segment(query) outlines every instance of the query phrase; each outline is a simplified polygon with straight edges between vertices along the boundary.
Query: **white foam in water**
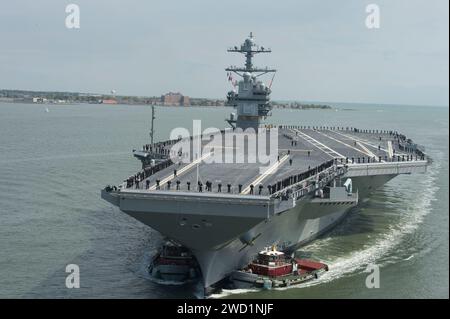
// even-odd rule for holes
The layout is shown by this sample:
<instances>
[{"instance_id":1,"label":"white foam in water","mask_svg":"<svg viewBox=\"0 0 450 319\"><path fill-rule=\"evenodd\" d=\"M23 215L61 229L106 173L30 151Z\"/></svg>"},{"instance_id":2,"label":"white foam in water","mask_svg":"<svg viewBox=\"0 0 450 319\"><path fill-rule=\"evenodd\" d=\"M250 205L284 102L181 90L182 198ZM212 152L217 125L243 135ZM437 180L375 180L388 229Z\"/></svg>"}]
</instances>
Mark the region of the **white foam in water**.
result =
<instances>
[{"instance_id":1,"label":"white foam in water","mask_svg":"<svg viewBox=\"0 0 450 319\"><path fill-rule=\"evenodd\" d=\"M209 298L213 299L217 298L221 298L232 295L239 294L254 292L256 292L260 291L260 289L254 288L252 289L229 289L231 290L225 289L221 289L223 290L219 293L210 295Z\"/></svg>"},{"instance_id":2,"label":"white foam in water","mask_svg":"<svg viewBox=\"0 0 450 319\"><path fill-rule=\"evenodd\" d=\"M436 175L439 170L439 164L434 169L430 169L426 178L421 181L423 192L420 196L415 197L417 201L412 203L402 213L404 217L400 220L400 227L394 228L393 226L388 233L382 235L375 243L371 244L362 250L356 251L349 256L338 258L329 265L329 271L321 276L318 280L312 281L298 286L294 286L283 288L277 288L277 290L281 290L306 287L328 282L359 270L363 271L369 263L374 263L402 242L403 237L414 232L422 222L424 217L430 212L430 207L433 200L435 200L434 194L440 189L435 185ZM411 255L408 260L412 258Z\"/></svg>"},{"instance_id":3,"label":"white foam in water","mask_svg":"<svg viewBox=\"0 0 450 319\"><path fill-rule=\"evenodd\" d=\"M419 226L422 222L424 217L431 211L431 204L435 199L435 195L439 188L435 183L440 166L440 161L435 161L434 166L430 168L424 178L419 183L423 192L420 196L413 197L417 200L407 206L402 213L402 217L400 223L397 227L391 227L389 232L380 235L380 238L363 249L353 252L348 256L338 258L329 264L329 271L321 275L318 280L313 280L303 284L293 286L273 289L280 291L290 289L296 289L314 286L320 284L326 283L352 273L359 271L364 271L367 265L375 262L380 259L402 242L405 235L413 233ZM246 293L260 291L260 289L240 289L236 290L225 290L219 294L211 295L215 298L220 298L234 294ZM332 238L328 238L316 243L322 245ZM409 260L415 256L412 255L405 260ZM309 248L313 248L314 243Z\"/></svg>"},{"instance_id":4,"label":"white foam in water","mask_svg":"<svg viewBox=\"0 0 450 319\"><path fill-rule=\"evenodd\" d=\"M182 286L189 282L186 282L172 281L160 279L154 278L150 276L151 277L148 277L149 280L160 285L171 286Z\"/></svg>"}]
</instances>

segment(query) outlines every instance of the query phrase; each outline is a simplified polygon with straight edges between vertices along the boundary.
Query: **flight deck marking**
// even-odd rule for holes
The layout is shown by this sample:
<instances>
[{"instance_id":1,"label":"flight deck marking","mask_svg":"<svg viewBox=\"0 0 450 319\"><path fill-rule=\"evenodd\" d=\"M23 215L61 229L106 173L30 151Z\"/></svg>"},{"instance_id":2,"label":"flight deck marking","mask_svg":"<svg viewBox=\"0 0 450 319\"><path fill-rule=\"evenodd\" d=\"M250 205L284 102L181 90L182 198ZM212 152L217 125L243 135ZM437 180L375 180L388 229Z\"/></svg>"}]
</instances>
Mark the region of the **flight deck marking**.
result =
<instances>
[{"instance_id":1,"label":"flight deck marking","mask_svg":"<svg viewBox=\"0 0 450 319\"><path fill-rule=\"evenodd\" d=\"M378 156L372 152L360 142L358 141L356 141L357 145L359 145L362 149L366 151L367 154L370 154L368 155L376 158Z\"/></svg>"},{"instance_id":2,"label":"flight deck marking","mask_svg":"<svg viewBox=\"0 0 450 319\"><path fill-rule=\"evenodd\" d=\"M332 131L338 134L353 140L372 147L374 148L378 148L378 147L367 141L359 138L353 137L353 136L341 133L342 132ZM391 158L393 154L390 154L389 150L387 150L384 148L380 147L380 149L384 151L390 155ZM392 141L388 140L388 146L389 148L389 143L391 143L391 148L392 146ZM400 152L397 154L401 155L405 155L407 154L401 153Z\"/></svg>"},{"instance_id":3,"label":"flight deck marking","mask_svg":"<svg viewBox=\"0 0 450 319\"><path fill-rule=\"evenodd\" d=\"M393 152L392 141L389 141L387 142L388 146L388 152L390 157L393 157Z\"/></svg>"},{"instance_id":4,"label":"flight deck marking","mask_svg":"<svg viewBox=\"0 0 450 319\"><path fill-rule=\"evenodd\" d=\"M344 158L346 157L334 150L322 143L308 135L300 131L295 129L296 130L290 130L296 132L308 142L313 145L326 154L333 158ZM332 155L329 153L333 153L337 155L338 156Z\"/></svg>"},{"instance_id":5,"label":"flight deck marking","mask_svg":"<svg viewBox=\"0 0 450 319\"><path fill-rule=\"evenodd\" d=\"M342 136L350 139L362 143L360 144L365 144L374 148L378 148L378 147L372 144L366 140L354 137L350 135L345 134L337 131L332 131L330 130L328 131L333 132ZM379 148L382 150L386 152L387 152L387 150L383 148Z\"/></svg>"},{"instance_id":6,"label":"flight deck marking","mask_svg":"<svg viewBox=\"0 0 450 319\"><path fill-rule=\"evenodd\" d=\"M210 152L205 154L202 157L196 160L177 171L177 176L176 176L173 174L172 174L161 180L159 187L174 179L188 170L192 168L199 163L208 157L212 155L212 152ZM156 190L156 184L155 184L148 189L150 190Z\"/></svg>"},{"instance_id":7,"label":"flight deck marking","mask_svg":"<svg viewBox=\"0 0 450 319\"><path fill-rule=\"evenodd\" d=\"M283 151L298 152L311 152L314 150L310 149L289 149L285 148L287 149L279 149L279 151Z\"/></svg>"},{"instance_id":8,"label":"flight deck marking","mask_svg":"<svg viewBox=\"0 0 450 319\"><path fill-rule=\"evenodd\" d=\"M318 131L315 131L318 133L339 143L344 145L357 151L363 154L373 157L377 157L376 155L371 152L361 144L359 143L361 142L356 142L363 150L357 148L344 142L337 139L322 132Z\"/></svg>"},{"instance_id":9,"label":"flight deck marking","mask_svg":"<svg viewBox=\"0 0 450 319\"><path fill-rule=\"evenodd\" d=\"M205 149L216 149L214 148L221 149L241 149L238 147L230 146L210 145L206 145L202 147Z\"/></svg>"},{"instance_id":10,"label":"flight deck marking","mask_svg":"<svg viewBox=\"0 0 450 319\"><path fill-rule=\"evenodd\" d=\"M263 174L259 176L244 189L241 193L242 194L248 194L250 191L250 185L254 185L255 188L259 183L270 175L271 175L274 170L275 170L285 162L289 157L290 156L286 154L278 161L266 170Z\"/></svg>"}]
</instances>

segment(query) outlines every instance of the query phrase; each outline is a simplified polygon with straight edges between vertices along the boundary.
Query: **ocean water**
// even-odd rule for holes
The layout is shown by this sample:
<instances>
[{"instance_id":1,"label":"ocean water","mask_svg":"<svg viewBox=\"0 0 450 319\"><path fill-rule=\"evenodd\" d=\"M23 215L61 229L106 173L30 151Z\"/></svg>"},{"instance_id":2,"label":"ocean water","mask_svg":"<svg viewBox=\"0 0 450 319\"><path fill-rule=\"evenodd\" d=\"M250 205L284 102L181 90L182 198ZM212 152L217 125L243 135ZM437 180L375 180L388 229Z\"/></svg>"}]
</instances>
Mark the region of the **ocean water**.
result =
<instances>
[{"instance_id":1,"label":"ocean water","mask_svg":"<svg viewBox=\"0 0 450 319\"><path fill-rule=\"evenodd\" d=\"M122 213L100 198L100 189L109 184L117 184L140 168L140 164L130 152L148 142L151 111L149 106L99 105L52 105L48 106L25 104L0 104L0 298L195 298L196 286L161 286L150 281L146 268L161 239L159 234ZM449 262L448 177L449 137L448 108L426 106L336 104L337 110L275 110L270 122L303 125L334 125L376 129L396 129L424 146L433 160L427 174L398 176L373 194L370 200L353 210L345 220L330 232L301 249L298 253L322 260L330 265L330 271L316 281L297 287L268 291L227 291L213 297L254 298L449 298ZM225 127L224 118L233 110L228 108L177 108L157 107L156 139L167 139L172 127L192 128L192 119L201 119L204 127ZM80 289L67 289L65 285L67 264L77 264L80 268ZM380 289L366 289L366 267L370 263L380 266Z\"/></svg>"}]
</instances>

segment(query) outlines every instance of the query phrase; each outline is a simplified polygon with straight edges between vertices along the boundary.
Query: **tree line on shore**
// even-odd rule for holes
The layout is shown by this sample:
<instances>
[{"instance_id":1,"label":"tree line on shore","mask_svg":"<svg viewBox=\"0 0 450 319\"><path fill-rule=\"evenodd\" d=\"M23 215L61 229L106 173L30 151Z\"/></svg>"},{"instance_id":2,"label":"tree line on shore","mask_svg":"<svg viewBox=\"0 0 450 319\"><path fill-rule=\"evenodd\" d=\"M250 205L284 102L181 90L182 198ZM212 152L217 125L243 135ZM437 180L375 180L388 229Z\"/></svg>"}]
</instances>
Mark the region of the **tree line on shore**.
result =
<instances>
[{"instance_id":1,"label":"tree line on shore","mask_svg":"<svg viewBox=\"0 0 450 319\"><path fill-rule=\"evenodd\" d=\"M117 104L138 104L161 105L161 96L152 96L148 97L142 96L132 96L109 94L98 94L90 93L68 92L44 91L12 90L6 90L4 89L0 91L0 101L26 103L53 103L57 102L64 103L85 103L96 104L101 103L106 100L118 102ZM298 102L280 102L272 101L272 105L276 108L309 109L332 109L329 105L311 103L307 104ZM216 106L218 107L226 105L225 99L199 98L190 97L190 106Z\"/></svg>"}]
</instances>

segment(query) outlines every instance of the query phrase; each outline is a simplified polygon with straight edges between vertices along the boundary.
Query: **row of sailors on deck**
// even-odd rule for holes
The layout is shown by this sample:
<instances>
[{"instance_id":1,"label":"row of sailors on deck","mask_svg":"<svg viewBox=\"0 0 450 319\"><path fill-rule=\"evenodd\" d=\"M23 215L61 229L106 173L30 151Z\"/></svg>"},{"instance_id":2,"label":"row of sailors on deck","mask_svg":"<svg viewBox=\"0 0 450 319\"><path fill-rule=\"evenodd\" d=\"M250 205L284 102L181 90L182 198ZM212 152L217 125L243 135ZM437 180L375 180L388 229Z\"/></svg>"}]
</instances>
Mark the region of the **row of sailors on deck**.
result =
<instances>
[{"instance_id":1,"label":"row of sailors on deck","mask_svg":"<svg viewBox=\"0 0 450 319\"><path fill-rule=\"evenodd\" d=\"M395 156L395 155L391 158L386 155L384 157L384 161L386 162L390 161L393 162L397 161L398 162L406 161L421 160L425 160L425 156L422 152L422 155L410 155L399 155ZM366 162L366 157L356 157L358 158L352 157L350 160L347 156L347 158L345 158L345 162L347 164L351 162L352 164L357 163L376 163L377 159L374 157L367 157L367 161ZM378 156L378 162L382 162L382 156ZM340 160L341 164L345 163L343 158L342 157Z\"/></svg>"},{"instance_id":2,"label":"row of sailors on deck","mask_svg":"<svg viewBox=\"0 0 450 319\"><path fill-rule=\"evenodd\" d=\"M154 174L168 167L174 163L169 159L164 161L160 162L153 166L144 168L144 170L135 174L135 175L131 176L125 181L126 183L126 187L129 188L134 186L139 189L139 183Z\"/></svg>"},{"instance_id":3,"label":"row of sailors on deck","mask_svg":"<svg viewBox=\"0 0 450 319\"><path fill-rule=\"evenodd\" d=\"M347 157L348 158L340 158L339 160L341 164L346 164L353 163L351 164L359 163L357 164L364 163L371 163L382 162L383 158L382 156L378 156L378 160L376 157L356 157L358 158L352 157L351 159ZM422 155L410 155L399 155L391 157L386 156L385 154L384 159L385 162L391 161L389 162L398 162L418 160L425 160L425 156L422 152ZM338 162L337 158L335 162ZM395 150L394 153L395 155Z\"/></svg>"},{"instance_id":4,"label":"row of sailors on deck","mask_svg":"<svg viewBox=\"0 0 450 319\"><path fill-rule=\"evenodd\" d=\"M169 146L173 145L179 141L179 139L175 139L177 140L171 140L153 143L154 144L147 144L143 145L143 151L149 152L150 153L154 153L166 155L169 154L169 149L166 149L167 146Z\"/></svg>"},{"instance_id":5,"label":"row of sailors on deck","mask_svg":"<svg viewBox=\"0 0 450 319\"><path fill-rule=\"evenodd\" d=\"M308 171L295 175L290 176L271 185L267 185L268 194L272 194L294 184L316 175L320 173L333 165L334 159L312 169L309 167ZM213 183L207 180L204 185L202 181L198 181L197 186L197 191L202 192L204 191L209 192L213 192ZM249 187L249 194L251 195L256 194L255 185L251 184ZM175 180L175 190L181 190L181 180ZM155 182L156 190L161 190L161 180L157 179ZM264 186L260 184L257 188L258 196L263 193ZM172 181L166 181L166 190L172 190ZM227 193L231 193L234 188L231 184L227 184L226 189ZM148 178L145 182L145 189L149 189L151 181ZM191 191L191 181L186 181L187 191ZM222 183L217 183L217 192L222 192ZM241 193L243 189L243 184L238 184L238 193ZM136 188L140 188L139 181L135 183ZM174 169L174 178L178 172Z\"/></svg>"},{"instance_id":6,"label":"row of sailors on deck","mask_svg":"<svg viewBox=\"0 0 450 319\"><path fill-rule=\"evenodd\" d=\"M303 125L305 126L293 125L281 125L277 127L280 129L301 129L324 130L330 130L345 131L349 131L357 133L380 134L388 134L391 136L399 137L406 140L406 137L396 131L391 130L371 129L360 129L352 127L329 126L309 126Z\"/></svg>"},{"instance_id":7,"label":"row of sailors on deck","mask_svg":"<svg viewBox=\"0 0 450 319\"><path fill-rule=\"evenodd\" d=\"M153 146L150 144L145 144L147 145L143 145L143 151L150 153L164 155L168 155L170 151L170 150L165 148L165 146Z\"/></svg>"}]
</instances>

